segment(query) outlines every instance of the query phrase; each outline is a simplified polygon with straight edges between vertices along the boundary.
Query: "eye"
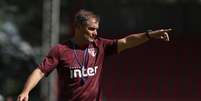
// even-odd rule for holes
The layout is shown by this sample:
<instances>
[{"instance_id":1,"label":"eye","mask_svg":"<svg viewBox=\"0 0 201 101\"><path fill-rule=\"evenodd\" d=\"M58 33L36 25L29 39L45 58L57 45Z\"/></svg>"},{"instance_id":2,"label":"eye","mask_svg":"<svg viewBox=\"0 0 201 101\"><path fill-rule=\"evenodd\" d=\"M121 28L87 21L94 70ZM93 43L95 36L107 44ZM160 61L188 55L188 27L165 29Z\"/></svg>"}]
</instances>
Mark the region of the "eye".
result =
<instances>
[{"instance_id":1,"label":"eye","mask_svg":"<svg viewBox=\"0 0 201 101\"><path fill-rule=\"evenodd\" d=\"M96 30L96 28L90 27L89 26L88 30L92 31Z\"/></svg>"}]
</instances>

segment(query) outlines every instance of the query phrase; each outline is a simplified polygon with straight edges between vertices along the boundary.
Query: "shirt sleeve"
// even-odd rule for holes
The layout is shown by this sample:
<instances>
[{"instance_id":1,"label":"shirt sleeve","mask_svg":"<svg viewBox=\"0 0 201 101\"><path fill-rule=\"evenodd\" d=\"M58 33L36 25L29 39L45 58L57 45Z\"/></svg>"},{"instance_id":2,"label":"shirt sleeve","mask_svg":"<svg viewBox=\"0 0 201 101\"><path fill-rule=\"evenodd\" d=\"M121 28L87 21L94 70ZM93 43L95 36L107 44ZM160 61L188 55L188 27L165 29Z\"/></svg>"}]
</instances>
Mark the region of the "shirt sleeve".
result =
<instances>
[{"instance_id":1,"label":"shirt sleeve","mask_svg":"<svg viewBox=\"0 0 201 101\"><path fill-rule=\"evenodd\" d=\"M49 74L50 73L57 67L59 60L59 46L57 45L53 47L52 47L48 53L48 55L44 57L42 62L39 64L38 68L44 73L45 73L46 78Z\"/></svg>"},{"instance_id":2,"label":"shirt sleeve","mask_svg":"<svg viewBox=\"0 0 201 101\"><path fill-rule=\"evenodd\" d=\"M108 56L112 55L117 54L117 40L115 39L106 39L102 38L104 50L105 50L105 55Z\"/></svg>"}]
</instances>

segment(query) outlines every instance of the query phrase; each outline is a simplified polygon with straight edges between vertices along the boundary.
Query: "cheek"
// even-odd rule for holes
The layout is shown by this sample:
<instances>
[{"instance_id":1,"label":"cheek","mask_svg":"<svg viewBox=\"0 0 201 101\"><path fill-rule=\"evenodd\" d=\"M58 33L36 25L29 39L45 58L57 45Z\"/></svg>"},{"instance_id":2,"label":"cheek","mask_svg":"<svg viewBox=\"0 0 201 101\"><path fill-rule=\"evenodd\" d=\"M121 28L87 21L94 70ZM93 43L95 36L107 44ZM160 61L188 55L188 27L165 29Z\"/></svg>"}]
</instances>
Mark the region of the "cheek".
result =
<instances>
[{"instance_id":1,"label":"cheek","mask_svg":"<svg viewBox=\"0 0 201 101\"><path fill-rule=\"evenodd\" d=\"M92 32L90 31L85 32L87 33L87 35L91 36L92 34Z\"/></svg>"},{"instance_id":2,"label":"cheek","mask_svg":"<svg viewBox=\"0 0 201 101\"><path fill-rule=\"evenodd\" d=\"M84 38L87 38L91 36L90 32L86 31L88 32L85 32L84 36L86 37Z\"/></svg>"}]
</instances>

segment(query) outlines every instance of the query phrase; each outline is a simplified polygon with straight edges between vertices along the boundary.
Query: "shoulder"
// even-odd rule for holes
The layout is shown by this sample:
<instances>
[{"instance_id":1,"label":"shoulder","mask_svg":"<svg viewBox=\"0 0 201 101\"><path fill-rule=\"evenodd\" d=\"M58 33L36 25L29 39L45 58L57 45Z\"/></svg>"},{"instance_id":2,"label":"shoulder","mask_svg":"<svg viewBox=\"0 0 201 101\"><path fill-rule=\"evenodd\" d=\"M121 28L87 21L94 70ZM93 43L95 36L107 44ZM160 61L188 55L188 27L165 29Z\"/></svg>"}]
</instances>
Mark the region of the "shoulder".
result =
<instances>
[{"instance_id":1,"label":"shoulder","mask_svg":"<svg viewBox=\"0 0 201 101\"><path fill-rule=\"evenodd\" d=\"M65 42L64 42L56 44L50 48L49 54L50 53L57 54L57 55L61 54L64 50L68 49L69 46L67 41Z\"/></svg>"},{"instance_id":2,"label":"shoulder","mask_svg":"<svg viewBox=\"0 0 201 101\"><path fill-rule=\"evenodd\" d=\"M97 46L99 46L104 43L105 38L98 37L97 39L96 37L95 44Z\"/></svg>"},{"instance_id":3,"label":"shoulder","mask_svg":"<svg viewBox=\"0 0 201 101\"><path fill-rule=\"evenodd\" d=\"M113 39L101 38L103 37L98 37L95 42L100 44L101 43L107 42L108 41Z\"/></svg>"},{"instance_id":4,"label":"shoulder","mask_svg":"<svg viewBox=\"0 0 201 101\"><path fill-rule=\"evenodd\" d=\"M110 44L118 42L117 41L117 39L112 39L99 37L99 38L96 39L96 43L97 45L102 44Z\"/></svg>"},{"instance_id":5,"label":"shoulder","mask_svg":"<svg viewBox=\"0 0 201 101\"><path fill-rule=\"evenodd\" d=\"M98 37L97 40L100 41L104 42L107 41L114 41L118 39L106 38Z\"/></svg>"},{"instance_id":6,"label":"shoulder","mask_svg":"<svg viewBox=\"0 0 201 101\"><path fill-rule=\"evenodd\" d=\"M102 41L109 40L107 38L99 37L98 36L97 41Z\"/></svg>"},{"instance_id":7,"label":"shoulder","mask_svg":"<svg viewBox=\"0 0 201 101\"><path fill-rule=\"evenodd\" d=\"M58 51L66 46L63 45L65 44L59 43L55 45L50 48L51 51Z\"/></svg>"}]
</instances>

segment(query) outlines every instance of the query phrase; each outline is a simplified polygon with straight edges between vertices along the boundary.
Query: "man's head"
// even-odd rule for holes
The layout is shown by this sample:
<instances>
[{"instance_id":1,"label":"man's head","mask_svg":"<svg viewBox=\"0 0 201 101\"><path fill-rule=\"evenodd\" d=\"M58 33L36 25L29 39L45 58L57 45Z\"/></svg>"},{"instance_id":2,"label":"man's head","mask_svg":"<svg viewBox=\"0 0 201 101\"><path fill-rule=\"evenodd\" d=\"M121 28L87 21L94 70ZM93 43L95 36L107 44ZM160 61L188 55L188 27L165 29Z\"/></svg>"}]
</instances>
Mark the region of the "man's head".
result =
<instances>
[{"instance_id":1,"label":"man's head","mask_svg":"<svg viewBox=\"0 0 201 101\"><path fill-rule=\"evenodd\" d=\"M74 23L76 32L75 34L77 35L74 35L78 37L83 41L87 41L91 42L94 41L94 40L97 36L97 29L99 28L99 24L100 18L92 12L84 10L80 10L75 16Z\"/></svg>"}]
</instances>

